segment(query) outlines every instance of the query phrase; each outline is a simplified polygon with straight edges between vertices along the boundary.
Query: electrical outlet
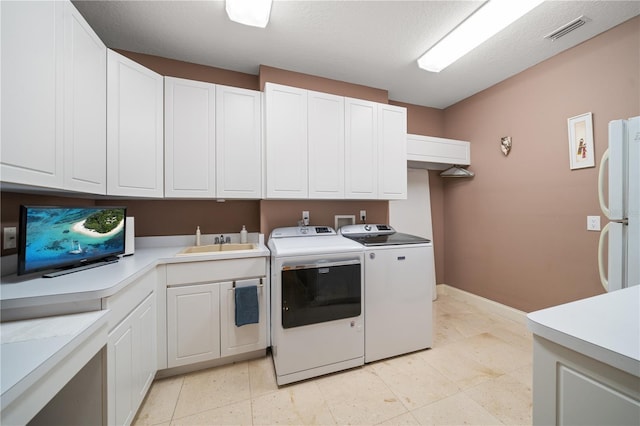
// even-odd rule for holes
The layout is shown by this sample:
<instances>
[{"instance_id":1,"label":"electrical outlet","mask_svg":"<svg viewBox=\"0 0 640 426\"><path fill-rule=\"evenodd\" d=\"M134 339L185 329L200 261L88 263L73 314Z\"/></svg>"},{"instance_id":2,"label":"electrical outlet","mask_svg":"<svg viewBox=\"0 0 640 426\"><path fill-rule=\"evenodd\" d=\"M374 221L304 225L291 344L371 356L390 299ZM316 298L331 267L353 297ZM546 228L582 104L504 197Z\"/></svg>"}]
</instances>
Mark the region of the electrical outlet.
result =
<instances>
[{"instance_id":1,"label":"electrical outlet","mask_svg":"<svg viewBox=\"0 0 640 426\"><path fill-rule=\"evenodd\" d=\"M9 249L16 248L17 241L16 236L16 227L5 227L3 231L4 236L3 243L3 248L5 249Z\"/></svg>"},{"instance_id":2,"label":"electrical outlet","mask_svg":"<svg viewBox=\"0 0 640 426\"><path fill-rule=\"evenodd\" d=\"M309 211L302 211L302 221L305 226L309 225L309 220L310 218Z\"/></svg>"},{"instance_id":3,"label":"electrical outlet","mask_svg":"<svg viewBox=\"0 0 640 426\"><path fill-rule=\"evenodd\" d=\"M600 223L600 216L587 216L587 230L592 231L599 231L601 230Z\"/></svg>"},{"instance_id":4,"label":"electrical outlet","mask_svg":"<svg viewBox=\"0 0 640 426\"><path fill-rule=\"evenodd\" d=\"M362 222L366 222L366 210L360 210L360 219Z\"/></svg>"}]
</instances>

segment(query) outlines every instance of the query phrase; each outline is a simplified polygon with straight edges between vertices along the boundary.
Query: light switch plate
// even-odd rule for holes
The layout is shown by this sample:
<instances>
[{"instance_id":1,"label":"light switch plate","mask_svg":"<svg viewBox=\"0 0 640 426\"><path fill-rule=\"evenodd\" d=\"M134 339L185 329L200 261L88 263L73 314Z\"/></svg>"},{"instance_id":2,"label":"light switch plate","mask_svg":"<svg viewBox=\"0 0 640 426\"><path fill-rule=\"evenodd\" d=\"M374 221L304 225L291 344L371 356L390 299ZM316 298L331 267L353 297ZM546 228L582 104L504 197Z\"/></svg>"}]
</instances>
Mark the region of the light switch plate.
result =
<instances>
[{"instance_id":1,"label":"light switch plate","mask_svg":"<svg viewBox=\"0 0 640 426\"><path fill-rule=\"evenodd\" d=\"M4 238L3 239L3 248L5 249L9 249L16 248L17 241L16 234L16 227L5 227L3 231Z\"/></svg>"},{"instance_id":2,"label":"light switch plate","mask_svg":"<svg viewBox=\"0 0 640 426\"><path fill-rule=\"evenodd\" d=\"M587 216L587 230L592 231L599 231L601 230L600 223L600 216Z\"/></svg>"}]
</instances>

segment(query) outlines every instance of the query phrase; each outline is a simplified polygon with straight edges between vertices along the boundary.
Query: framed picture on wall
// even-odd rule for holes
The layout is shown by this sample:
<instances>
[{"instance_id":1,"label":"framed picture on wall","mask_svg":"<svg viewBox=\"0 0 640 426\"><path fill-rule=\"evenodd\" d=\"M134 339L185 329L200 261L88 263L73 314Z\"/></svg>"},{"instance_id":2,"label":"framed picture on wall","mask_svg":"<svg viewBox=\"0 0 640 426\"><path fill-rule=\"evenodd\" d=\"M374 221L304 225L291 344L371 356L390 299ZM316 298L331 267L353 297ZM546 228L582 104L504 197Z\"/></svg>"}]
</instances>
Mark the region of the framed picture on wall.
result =
<instances>
[{"instance_id":1,"label":"framed picture on wall","mask_svg":"<svg viewBox=\"0 0 640 426\"><path fill-rule=\"evenodd\" d=\"M590 167L595 167L594 145L593 138L592 112L568 118L569 155L570 163L570 170Z\"/></svg>"}]
</instances>

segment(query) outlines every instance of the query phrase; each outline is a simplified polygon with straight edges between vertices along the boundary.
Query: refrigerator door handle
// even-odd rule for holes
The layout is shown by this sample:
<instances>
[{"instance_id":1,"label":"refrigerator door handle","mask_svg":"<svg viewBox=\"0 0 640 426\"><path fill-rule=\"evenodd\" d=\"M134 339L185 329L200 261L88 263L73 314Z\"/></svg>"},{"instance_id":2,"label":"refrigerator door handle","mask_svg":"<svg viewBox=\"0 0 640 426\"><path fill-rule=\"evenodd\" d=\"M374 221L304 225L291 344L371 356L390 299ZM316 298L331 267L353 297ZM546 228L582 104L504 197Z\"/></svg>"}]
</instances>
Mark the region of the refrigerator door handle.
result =
<instances>
[{"instance_id":1,"label":"refrigerator door handle","mask_svg":"<svg viewBox=\"0 0 640 426\"><path fill-rule=\"evenodd\" d=\"M598 174L598 194L600 206L602 211L607 218L611 217L610 216L610 211L609 207L605 204L604 189L605 164L609 162L609 148L604 153L602 157L600 162L600 166ZM602 242L602 233L600 242ZM603 232L604 235L604 229Z\"/></svg>"},{"instance_id":2,"label":"refrigerator door handle","mask_svg":"<svg viewBox=\"0 0 640 426\"><path fill-rule=\"evenodd\" d=\"M604 243L606 235L608 235L609 231L610 222L603 227L600 235L598 247L598 267L600 279L602 285L606 292L608 291L609 285L607 277L605 275L605 271L603 257L604 247Z\"/></svg>"}]
</instances>

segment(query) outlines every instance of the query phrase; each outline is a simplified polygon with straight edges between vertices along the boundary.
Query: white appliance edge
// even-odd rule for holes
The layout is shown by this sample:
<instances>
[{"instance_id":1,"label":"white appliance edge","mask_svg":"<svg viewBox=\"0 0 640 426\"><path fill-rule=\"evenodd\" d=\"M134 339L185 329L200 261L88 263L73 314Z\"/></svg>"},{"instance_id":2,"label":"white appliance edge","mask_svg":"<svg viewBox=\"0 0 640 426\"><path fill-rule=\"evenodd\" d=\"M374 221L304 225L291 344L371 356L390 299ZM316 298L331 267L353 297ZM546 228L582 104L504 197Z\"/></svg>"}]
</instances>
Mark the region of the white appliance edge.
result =
<instances>
[{"instance_id":1,"label":"white appliance edge","mask_svg":"<svg viewBox=\"0 0 640 426\"><path fill-rule=\"evenodd\" d=\"M610 221L602 230L598 250L598 266L603 287L608 291L612 291L640 284L640 116L624 120L614 120L609 123L609 148L603 155L600 166L598 184L598 192L601 208L604 214ZM608 164L608 205L605 200L604 191L605 163ZM603 259L604 245L608 234L608 266L606 275Z\"/></svg>"}]
</instances>

